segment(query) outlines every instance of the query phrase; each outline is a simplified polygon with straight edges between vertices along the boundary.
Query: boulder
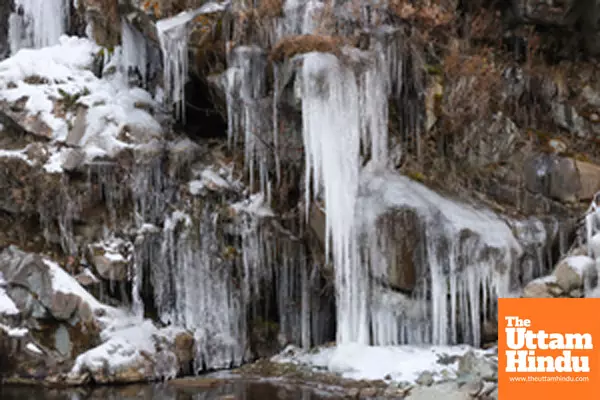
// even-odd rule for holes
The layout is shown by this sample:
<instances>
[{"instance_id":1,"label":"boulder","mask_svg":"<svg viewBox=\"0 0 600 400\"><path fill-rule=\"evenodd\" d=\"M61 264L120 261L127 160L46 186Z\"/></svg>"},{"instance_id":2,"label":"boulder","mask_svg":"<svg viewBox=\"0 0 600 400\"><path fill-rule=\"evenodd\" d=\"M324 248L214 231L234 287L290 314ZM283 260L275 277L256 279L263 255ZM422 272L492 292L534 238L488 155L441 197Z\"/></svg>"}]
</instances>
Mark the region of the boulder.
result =
<instances>
[{"instance_id":1,"label":"boulder","mask_svg":"<svg viewBox=\"0 0 600 400\"><path fill-rule=\"evenodd\" d=\"M590 201L594 198L595 194L600 191L600 166L592 163L576 160L574 160L577 169L579 173L581 185L581 190L578 197L582 200Z\"/></svg>"},{"instance_id":2,"label":"boulder","mask_svg":"<svg viewBox=\"0 0 600 400\"><path fill-rule=\"evenodd\" d=\"M551 275L545 277L539 278L529 282L523 290L522 298L551 298L556 296L553 294L557 292L552 289L558 285L557 281L556 276Z\"/></svg>"},{"instance_id":3,"label":"boulder","mask_svg":"<svg viewBox=\"0 0 600 400\"><path fill-rule=\"evenodd\" d=\"M498 367L497 362L496 362L486 355L480 355L471 350L464 355L459 359L458 372L459 377L474 378L489 381L497 381Z\"/></svg>"},{"instance_id":4,"label":"boulder","mask_svg":"<svg viewBox=\"0 0 600 400\"><path fill-rule=\"evenodd\" d=\"M562 202L569 203L577 201L582 188L580 180L579 172L575 163L572 159L560 157L554 154L538 154L531 156L525 160L524 169L524 173L526 188L533 193L538 193L550 198L558 200Z\"/></svg>"},{"instance_id":5,"label":"boulder","mask_svg":"<svg viewBox=\"0 0 600 400\"><path fill-rule=\"evenodd\" d=\"M88 245L88 260L94 267L99 277L106 280L119 281L124 281L128 279L130 265L132 258L133 245L129 242L118 238L112 238L101 242Z\"/></svg>"},{"instance_id":6,"label":"boulder","mask_svg":"<svg viewBox=\"0 0 600 400\"><path fill-rule=\"evenodd\" d=\"M596 286L598 275L595 261L591 258L587 256L569 256L561 261L556 267L552 274L556 277L557 284L563 291L568 293L575 289L583 289L586 287L592 287Z\"/></svg>"},{"instance_id":7,"label":"boulder","mask_svg":"<svg viewBox=\"0 0 600 400\"><path fill-rule=\"evenodd\" d=\"M468 390L461 390L461 388L456 382L448 382L431 386L418 386L412 389L406 399L413 400L436 400L440 399L449 400L472 400L473 398Z\"/></svg>"}]
</instances>

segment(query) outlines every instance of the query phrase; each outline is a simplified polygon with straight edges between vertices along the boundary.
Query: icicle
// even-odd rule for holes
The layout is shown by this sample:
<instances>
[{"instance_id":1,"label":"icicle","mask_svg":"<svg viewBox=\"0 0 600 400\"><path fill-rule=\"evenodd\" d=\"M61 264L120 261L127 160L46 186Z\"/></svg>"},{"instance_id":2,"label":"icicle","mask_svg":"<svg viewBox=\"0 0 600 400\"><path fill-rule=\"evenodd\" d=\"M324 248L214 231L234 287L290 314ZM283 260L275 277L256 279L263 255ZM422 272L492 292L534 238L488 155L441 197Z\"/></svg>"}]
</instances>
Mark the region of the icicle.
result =
<instances>
[{"instance_id":1,"label":"icicle","mask_svg":"<svg viewBox=\"0 0 600 400\"><path fill-rule=\"evenodd\" d=\"M360 163L359 153L361 132L360 127L359 89L352 72L342 67L336 57L329 54L309 53L304 59L302 74L303 92L302 96L303 118L303 130L306 158L307 181L312 177L316 184L322 183L327 210L326 217L326 243L328 252L329 241L332 240L333 259L335 263L335 276L338 306L338 328L337 341L341 343L350 342L369 343L368 318L366 310L367 294L367 275L359 261L357 243L354 227L355 203L358 190L358 178Z\"/></svg>"},{"instance_id":2,"label":"icicle","mask_svg":"<svg viewBox=\"0 0 600 400\"><path fill-rule=\"evenodd\" d=\"M123 58L125 70L127 75L135 72L139 73L141 80L141 86L145 86L147 81L147 74L148 76L147 65L148 61L147 46L145 37L126 20L126 18L121 18L122 38Z\"/></svg>"},{"instance_id":3,"label":"icicle","mask_svg":"<svg viewBox=\"0 0 600 400\"><path fill-rule=\"evenodd\" d=\"M194 11L184 11L173 17L160 20L156 23L157 33L163 55L163 73L165 97L166 103L169 107L175 105L175 117L185 122L185 97L184 88L188 78L188 45L189 25L197 16L222 11L227 8L230 2L218 3L211 2L206 4Z\"/></svg>"},{"instance_id":4,"label":"icicle","mask_svg":"<svg viewBox=\"0 0 600 400\"><path fill-rule=\"evenodd\" d=\"M64 34L66 30L68 3L64 0L15 0L15 12L10 15L9 22L9 42L12 54L23 48L40 48L53 45L58 44L60 36Z\"/></svg>"}]
</instances>

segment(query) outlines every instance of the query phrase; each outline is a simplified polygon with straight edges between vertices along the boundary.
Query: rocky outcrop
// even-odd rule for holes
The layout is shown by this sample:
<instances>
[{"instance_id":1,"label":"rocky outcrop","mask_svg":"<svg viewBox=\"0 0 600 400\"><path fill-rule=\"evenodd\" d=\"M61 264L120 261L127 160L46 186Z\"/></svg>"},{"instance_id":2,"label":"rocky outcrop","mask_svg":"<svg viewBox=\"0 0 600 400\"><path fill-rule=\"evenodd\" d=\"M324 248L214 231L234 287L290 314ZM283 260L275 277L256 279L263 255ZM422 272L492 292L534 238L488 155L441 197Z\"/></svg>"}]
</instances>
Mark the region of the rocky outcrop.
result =
<instances>
[{"instance_id":1,"label":"rocky outcrop","mask_svg":"<svg viewBox=\"0 0 600 400\"><path fill-rule=\"evenodd\" d=\"M535 0L505 2L496 10L450 1L364 7L359 1L356 10L272 1L238 2L199 15L184 14L179 40L174 54L160 54L161 38L156 22L202 5L204 1L81 1L71 13L72 31L82 33L86 21L95 43L79 38L62 39L60 58L46 51L21 53L0 67L0 235L2 286L19 313L2 315L1 344L20 362L5 368L9 376L73 383L112 383L168 378L209 368L226 368L275 353L285 344L317 345L334 338L335 272L325 252L330 249L325 199L302 198L304 167L318 146L303 139L303 103L311 86L301 64L315 51L335 56L349 76L369 89L360 95L361 111L350 109L353 99L342 99L350 114L382 108L382 114L364 121L365 137L383 128L391 171L364 175L357 198L361 206L359 264L376 266L364 274L364 290L351 298L371 293L368 309L381 328L400 324L420 338L403 337L394 329L371 329L376 344L418 341L454 342L459 338L477 345L494 340L494 317L486 310L453 309L454 300L464 295L475 308L484 303L481 292L495 296L523 289L523 297L584 297L598 285L595 261L585 255L564 257L581 215L600 187L598 151L600 80L593 62L577 62L569 43L585 32L581 54L596 55L597 26L590 22L598 7L566 1L556 8ZM459 363L466 381L433 383L433 373L424 373L409 397L428 399L450 390L456 398L493 396L493 367L471 354ZM377 140L362 146L360 165L378 161ZM0 59L5 48L7 6L0 5ZM315 93L325 93L333 83L319 70ZM131 311L125 326L110 326L121 314L107 304ZM172 106L186 108L189 120L173 123ZM78 290L61 290L58 274ZM339 120L339 138L351 130ZM556 48L561 65L548 56ZM340 210L329 204L329 216ZM435 332L425 338L417 332Z\"/></svg>"},{"instance_id":2,"label":"rocky outcrop","mask_svg":"<svg viewBox=\"0 0 600 400\"><path fill-rule=\"evenodd\" d=\"M181 329L157 329L151 321L140 321L124 312L100 303L55 262L36 254L26 253L14 247L9 247L0 254L0 275L3 279L0 289L0 337L0 345L7 350L11 361L2 371L4 380L10 382L19 382L25 380L58 384L79 384L91 381L98 383L123 382L138 382L171 377L190 372L190 363L193 357L193 335ZM7 310L6 305L14 303L14 310Z\"/></svg>"}]
</instances>

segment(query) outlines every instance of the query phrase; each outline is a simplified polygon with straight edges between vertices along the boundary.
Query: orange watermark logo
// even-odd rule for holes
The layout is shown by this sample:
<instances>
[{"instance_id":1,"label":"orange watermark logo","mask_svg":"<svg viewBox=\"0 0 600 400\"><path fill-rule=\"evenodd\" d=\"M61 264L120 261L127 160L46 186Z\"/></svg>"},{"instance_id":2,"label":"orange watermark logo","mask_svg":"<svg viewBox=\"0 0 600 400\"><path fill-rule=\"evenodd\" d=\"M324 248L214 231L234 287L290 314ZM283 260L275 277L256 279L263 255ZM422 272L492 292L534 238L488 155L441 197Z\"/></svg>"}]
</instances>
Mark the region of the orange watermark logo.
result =
<instances>
[{"instance_id":1,"label":"orange watermark logo","mask_svg":"<svg viewBox=\"0 0 600 400\"><path fill-rule=\"evenodd\" d=\"M579 400L595 400L600 398L600 299L540 298L510 298L500 299L498 316L499 400L543 399L548 400L563 399L567 396Z\"/></svg>"}]
</instances>

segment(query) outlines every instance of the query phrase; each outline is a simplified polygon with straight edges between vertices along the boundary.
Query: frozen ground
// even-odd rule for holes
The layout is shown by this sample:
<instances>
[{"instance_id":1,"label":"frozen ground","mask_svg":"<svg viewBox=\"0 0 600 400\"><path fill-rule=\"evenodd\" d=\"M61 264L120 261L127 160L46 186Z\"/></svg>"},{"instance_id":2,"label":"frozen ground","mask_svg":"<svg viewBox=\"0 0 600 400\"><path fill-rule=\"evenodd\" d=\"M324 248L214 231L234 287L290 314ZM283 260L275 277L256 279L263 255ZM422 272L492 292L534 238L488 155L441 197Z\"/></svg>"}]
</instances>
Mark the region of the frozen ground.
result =
<instances>
[{"instance_id":1,"label":"frozen ground","mask_svg":"<svg viewBox=\"0 0 600 400\"><path fill-rule=\"evenodd\" d=\"M316 350L306 351L290 346L280 354L272 358L272 362L289 363L338 374L344 378L358 380L381 380L414 383L423 372L431 373L435 382L445 379L452 379L457 377L459 358L471 350L484 355L487 351L474 349L469 346L430 346L426 347L406 346L369 346L353 344L320 348Z\"/></svg>"}]
</instances>

